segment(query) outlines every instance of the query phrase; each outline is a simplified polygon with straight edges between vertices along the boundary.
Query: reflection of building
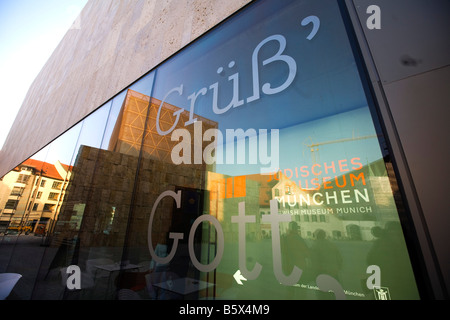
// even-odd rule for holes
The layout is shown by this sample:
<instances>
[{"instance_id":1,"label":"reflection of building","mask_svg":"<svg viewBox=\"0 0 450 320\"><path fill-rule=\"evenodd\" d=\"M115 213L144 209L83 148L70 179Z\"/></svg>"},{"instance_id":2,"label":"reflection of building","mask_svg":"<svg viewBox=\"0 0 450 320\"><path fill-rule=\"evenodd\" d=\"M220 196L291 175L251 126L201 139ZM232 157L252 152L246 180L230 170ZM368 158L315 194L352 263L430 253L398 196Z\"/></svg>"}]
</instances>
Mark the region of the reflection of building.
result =
<instances>
[{"instance_id":1,"label":"reflection of building","mask_svg":"<svg viewBox=\"0 0 450 320\"><path fill-rule=\"evenodd\" d=\"M111 151L82 146L79 151L56 228L53 245L57 245L65 240L79 238L81 248L92 247L110 247L121 248L126 240L134 247L141 248L148 254L147 239L149 220L149 216L156 199L164 190L183 190L183 196L187 195L188 190L204 190L205 180L205 174L203 170L192 166L187 171L185 166L178 166L153 159L141 158L139 170L139 179L135 182L134 178L138 165L138 158L134 156ZM155 245L167 245L169 232L173 232L179 225L174 217L183 217L186 213L177 211L172 199L167 199L158 210L153 221L152 241ZM195 217L203 213L200 209L190 214ZM85 171L93 172L89 179L85 179ZM197 200L203 205L203 198Z\"/></svg>"},{"instance_id":2,"label":"reflection of building","mask_svg":"<svg viewBox=\"0 0 450 320\"><path fill-rule=\"evenodd\" d=\"M30 226L32 231L39 232L45 231L43 227L51 221L54 221L59 210L60 201L64 195L64 181L69 170L68 166L62 164L58 161L54 165L41 161L32 159L28 159L5 176L0 183L0 204L1 216L0 220L4 225L9 223L9 228L14 228Z\"/></svg>"},{"instance_id":3,"label":"reflection of building","mask_svg":"<svg viewBox=\"0 0 450 320\"><path fill-rule=\"evenodd\" d=\"M171 158L172 149L179 142L171 140L171 135L159 136L155 126L157 112L161 101L152 98L150 103L150 97L129 89L124 100L108 146L108 150L102 150L92 147L82 146L79 150L70 181L58 226L55 231L59 238L72 239L76 234L80 237L82 244L88 246L94 244L112 246L121 246L127 232L128 218L132 211L134 222L130 228L135 231L129 236L138 238L131 240L137 245L145 245L147 240L143 235L147 235L148 217L155 200L163 191L179 188L186 190L205 190L205 164L173 165ZM154 223L156 231L152 233L155 243L166 244L168 231L173 227L173 202L169 201L164 208L165 214L159 215ZM173 113L180 108L164 103L160 119L162 130L167 130L175 120ZM184 126L189 117L189 112L183 111L176 128L183 128L190 132L192 139L190 143L191 147L195 144L194 125ZM199 122L201 121L202 137L204 130L217 127L217 123L195 115ZM135 176L139 169L139 179L135 185ZM142 150L143 157L138 164L140 150ZM85 172L90 172L90 179L85 179ZM138 204L131 208L132 199ZM202 151L205 144L201 141Z\"/></svg>"},{"instance_id":4,"label":"reflection of building","mask_svg":"<svg viewBox=\"0 0 450 320\"><path fill-rule=\"evenodd\" d=\"M142 149L146 157L172 163L171 158L171 153L173 148L179 141L171 141L171 134L161 135L157 132L156 125L156 120L161 101L154 98L151 99L150 108L147 121L146 120L150 97L129 89L125 98L109 144L109 150L126 154L138 156L142 143ZM174 113L181 109L167 103L162 106L159 123L162 131L168 130L176 120ZM191 138L191 145L193 146L195 142L194 137L194 125L184 125L189 119L189 112L185 110L180 114L180 118L174 130L182 128L189 131ZM217 128L217 123L202 117L195 115L198 121L202 123L201 139L205 130L212 128ZM144 141L142 140L145 126L147 124ZM202 150L206 146L202 141Z\"/></svg>"},{"instance_id":5,"label":"reflection of building","mask_svg":"<svg viewBox=\"0 0 450 320\"><path fill-rule=\"evenodd\" d=\"M334 177L327 177L326 184L317 182L317 188L301 188L305 180L290 178L281 172L276 175L277 184L272 188L272 197L278 200L279 212L292 215L293 219L301 223L301 231L303 236L312 238L316 230L320 228L326 231L328 237L338 239L373 240L372 228L376 226L383 226L388 221L396 221L397 212L392 196L393 190L386 174L383 161L377 161L354 171L350 171L346 174ZM321 182L322 177L316 179Z\"/></svg>"}]
</instances>

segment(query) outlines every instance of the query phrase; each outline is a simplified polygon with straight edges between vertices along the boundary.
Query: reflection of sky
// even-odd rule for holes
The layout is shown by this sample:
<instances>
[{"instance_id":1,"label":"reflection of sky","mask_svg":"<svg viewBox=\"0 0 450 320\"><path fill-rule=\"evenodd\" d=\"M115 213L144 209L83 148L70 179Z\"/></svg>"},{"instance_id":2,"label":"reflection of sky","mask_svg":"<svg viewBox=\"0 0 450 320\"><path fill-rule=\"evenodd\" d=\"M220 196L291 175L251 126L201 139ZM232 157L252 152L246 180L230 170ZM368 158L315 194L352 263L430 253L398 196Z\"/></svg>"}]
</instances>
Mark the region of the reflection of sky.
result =
<instances>
[{"instance_id":1,"label":"reflection of sky","mask_svg":"<svg viewBox=\"0 0 450 320\"><path fill-rule=\"evenodd\" d=\"M72 128L56 139L45 148L37 153L32 158L54 164L56 161L60 161L61 163L73 165L79 149L81 145L106 149L113 130L123 102L125 98L127 90L124 90L111 100L106 103ZM130 86L130 89L150 96L153 80L153 72Z\"/></svg>"},{"instance_id":2,"label":"reflection of sky","mask_svg":"<svg viewBox=\"0 0 450 320\"><path fill-rule=\"evenodd\" d=\"M354 157L359 157L364 162L371 162L381 158L381 154L378 146L378 140L374 137L369 139L340 142L342 139L362 137L375 135L373 127L370 123L371 121L370 114L367 107L313 121L309 123L294 126L281 131L280 146L280 168L291 168L306 165L313 165L312 155L310 149L307 145L314 143L332 142L329 144L318 145L314 155L316 163L330 162L342 159L350 159Z\"/></svg>"},{"instance_id":3,"label":"reflection of sky","mask_svg":"<svg viewBox=\"0 0 450 320\"><path fill-rule=\"evenodd\" d=\"M83 123L79 123L67 131L44 148L30 158L43 161L53 164L57 161L59 161L64 164L70 165L72 162L73 152Z\"/></svg>"},{"instance_id":4,"label":"reflection of sky","mask_svg":"<svg viewBox=\"0 0 450 320\"><path fill-rule=\"evenodd\" d=\"M279 165L276 169L290 169L299 168L302 166L310 166L315 163L319 164L335 162L340 160L356 158L360 158L360 162L364 165L379 159L382 157L371 119L368 107L358 109L305 123L304 123L280 130L279 135ZM262 165L233 165L225 164L216 166L217 172L235 176L239 175L259 173L261 167L265 168L268 166ZM314 147L314 154L307 145L324 143L328 143ZM366 139L356 139L362 137L370 137ZM354 140L347 141L349 138ZM342 142L343 139L347 140Z\"/></svg>"}]
</instances>

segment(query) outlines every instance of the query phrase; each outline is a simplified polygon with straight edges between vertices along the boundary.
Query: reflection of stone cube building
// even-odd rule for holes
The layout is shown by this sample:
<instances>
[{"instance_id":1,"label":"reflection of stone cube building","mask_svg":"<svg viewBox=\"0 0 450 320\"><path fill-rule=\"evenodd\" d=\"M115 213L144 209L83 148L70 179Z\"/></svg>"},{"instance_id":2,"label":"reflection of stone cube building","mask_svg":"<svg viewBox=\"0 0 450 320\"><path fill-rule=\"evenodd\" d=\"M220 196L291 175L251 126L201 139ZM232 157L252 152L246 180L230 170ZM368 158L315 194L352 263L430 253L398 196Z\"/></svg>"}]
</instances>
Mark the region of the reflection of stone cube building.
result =
<instances>
[{"instance_id":1,"label":"reflection of stone cube building","mask_svg":"<svg viewBox=\"0 0 450 320\"><path fill-rule=\"evenodd\" d=\"M150 109L148 113L147 126L145 133L144 142L143 137L150 97L129 89L124 101L108 147L109 150L126 154L138 156L142 143L142 150L145 157L172 163L171 158L171 154L173 147L179 142L171 140L171 134L161 135L156 131L156 120L161 101L151 97ZM162 131L168 130L175 123L176 119L173 113L181 109L165 102L161 110L159 123ZM189 119L189 112L185 110L180 114L180 118L174 130L182 128L188 130L191 135L191 145L194 146L194 125L183 126ZM202 128L201 137L205 130L212 128L217 128L217 123L208 119L195 115L196 120L202 123ZM202 142L202 151L207 143Z\"/></svg>"},{"instance_id":2,"label":"reflection of stone cube building","mask_svg":"<svg viewBox=\"0 0 450 320\"><path fill-rule=\"evenodd\" d=\"M134 156L120 153L83 146L79 151L73 171L72 176L56 232L62 238L70 239L78 235L83 246L122 246L127 232L131 212L133 216L128 230L133 230L127 234L134 245L146 246L148 219L153 205L156 199L163 191L181 188L204 189L204 171L193 167L188 169L184 166L177 166L152 159L141 159L137 184L135 186L135 175L138 168L138 158ZM153 233L155 243L164 243L166 239L166 233L170 230L173 205L173 201L164 202L154 222L155 229ZM85 172L91 172L90 179L85 179Z\"/></svg>"},{"instance_id":3,"label":"reflection of stone cube building","mask_svg":"<svg viewBox=\"0 0 450 320\"><path fill-rule=\"evenodd\" d=\"M60 238L70 239L77 235L80 239L83 246L123 246L125 240L136 246L147 246L148 218L155 200L163 191L180 189L191 190L205 190L205 176L206 164L198 164L176 165L172 163L171 156L172 148L179 142L171 141L171 135L160 136L156 130L156 115L161 102L150 97L128 89L109 143L108 150L102 150L92 147L82 146L79 150L73 170L67 197L56 232ZM169 230L173 227L174 203L172 199L167 199L158 210L159 214L155 216L153 237L154 243L166 243ZM181 109L165 103L162 109L160 121L163 131L175 121L174 111ZM181 112L179 123L176 128L183 128L191 133L191 146L194 142L193 125L183 127L189 116L189 112ZM218 127L216 122L196 116L202 124L202 136L205 129ZM138 159L141 151L142 157Z\"/></svg>"}]
</instances>

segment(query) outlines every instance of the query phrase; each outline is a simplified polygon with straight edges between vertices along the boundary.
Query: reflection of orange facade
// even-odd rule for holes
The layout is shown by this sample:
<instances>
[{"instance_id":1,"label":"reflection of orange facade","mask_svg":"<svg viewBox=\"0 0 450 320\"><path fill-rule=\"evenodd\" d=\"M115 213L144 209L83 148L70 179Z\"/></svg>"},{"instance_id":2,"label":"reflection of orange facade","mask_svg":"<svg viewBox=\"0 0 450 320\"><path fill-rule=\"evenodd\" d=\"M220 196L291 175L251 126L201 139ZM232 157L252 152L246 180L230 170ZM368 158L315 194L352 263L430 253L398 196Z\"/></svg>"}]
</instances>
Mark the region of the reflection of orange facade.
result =
<instances>
[{"instance_id":1,"label":"reflection of orange facade","mask_svg":"<svg viewBox=\"0 0 450 320\"><path fill-rule=\"evenodd\" d=\"M163 161L164 162L171 162L171 154L173 147L179 142L175 141L171 141L171 135L159 135L156 129L156 121L158 109L162 101L151 97L150 109L146 124L147 113L150 97L132 90L128 90L121 109L120 114L114 129L108 149L109 150L126 154L138 156L142 141L145 126L147 124L147 129L142 147L144 157ZM166 130L170 128L176 120L174 112L181 109L167 103L163 104L159 121L162 131ZM183 111L180 115L180 119L175 129L182 128L188 130L191 134L193 138L194 125L183 126L189 119L189 111ZM202 121L202 130L204 131L210 128L217 128L217 123L208 119L196 115L197 121ZM191 146L195 142L191 140Z\"/></svg>"},{"instance_id":2,"label":"reflection of orange facade","mask_svg":"<svg viewBox=\"0 0 450 320\"><path fill-rule=\"evenodd\" d=\"M237 230L231 221L231 217L238 214L238 203L245 202L249 215L255 216L256 222L247 224L247 237L254 240L263 238L265 234L269 233L265 230L267 225L261 223L261 215L269 213L269 202L271 198L271 187L272 183L267 183L267 175L254 174L238 176L230 176L208 171L207 174L206 188L209 193L209 200L208 205L210 214L214 216L221 222L227 241L236 241L238 238Z\"/></svg>"},{"instance_id":3,"label":"reflection of orange facade","mask_svg":"<svg viewBox=\"0 0 450 320\"><path fill-rule=\"evenodd\" d=\"M64 182L70 167L57 161L54 165L43 161L32 159L28 159L5 176L2 180L0 186L0 211L1 209L0 221L5 221L10 222L10 226L24 226L28 224L32 225L32 231L36 231L36 223L39 221L52 221L56 219L59 211L59 206L64 196L65 188Z\"/></svg>"}]
</instances>

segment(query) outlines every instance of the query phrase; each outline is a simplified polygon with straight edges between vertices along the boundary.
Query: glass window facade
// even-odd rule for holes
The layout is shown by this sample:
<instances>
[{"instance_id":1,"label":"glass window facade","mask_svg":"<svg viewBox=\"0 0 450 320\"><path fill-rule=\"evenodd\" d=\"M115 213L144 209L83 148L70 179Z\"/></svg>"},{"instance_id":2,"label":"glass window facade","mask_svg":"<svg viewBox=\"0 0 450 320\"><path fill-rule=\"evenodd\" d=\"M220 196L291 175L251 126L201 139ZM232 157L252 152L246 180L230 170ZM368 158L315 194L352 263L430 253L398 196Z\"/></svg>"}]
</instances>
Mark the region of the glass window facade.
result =
<instances>
[{"instance_id":1,"label":"glass window facade","mask_svg":"<svg viewBox=\"0 0 450 320\"><path fill-rule=\"evenodd\" d=\"M416 299L420 297L400 221L403 208L392 165L377 121L369 104L337 1L256 1L131 85L5 176L0 183L0 272L22 274L9 297L21 299L146 299L152 300L189 299L363 299Z\"/></svg>"}]
</instances>

